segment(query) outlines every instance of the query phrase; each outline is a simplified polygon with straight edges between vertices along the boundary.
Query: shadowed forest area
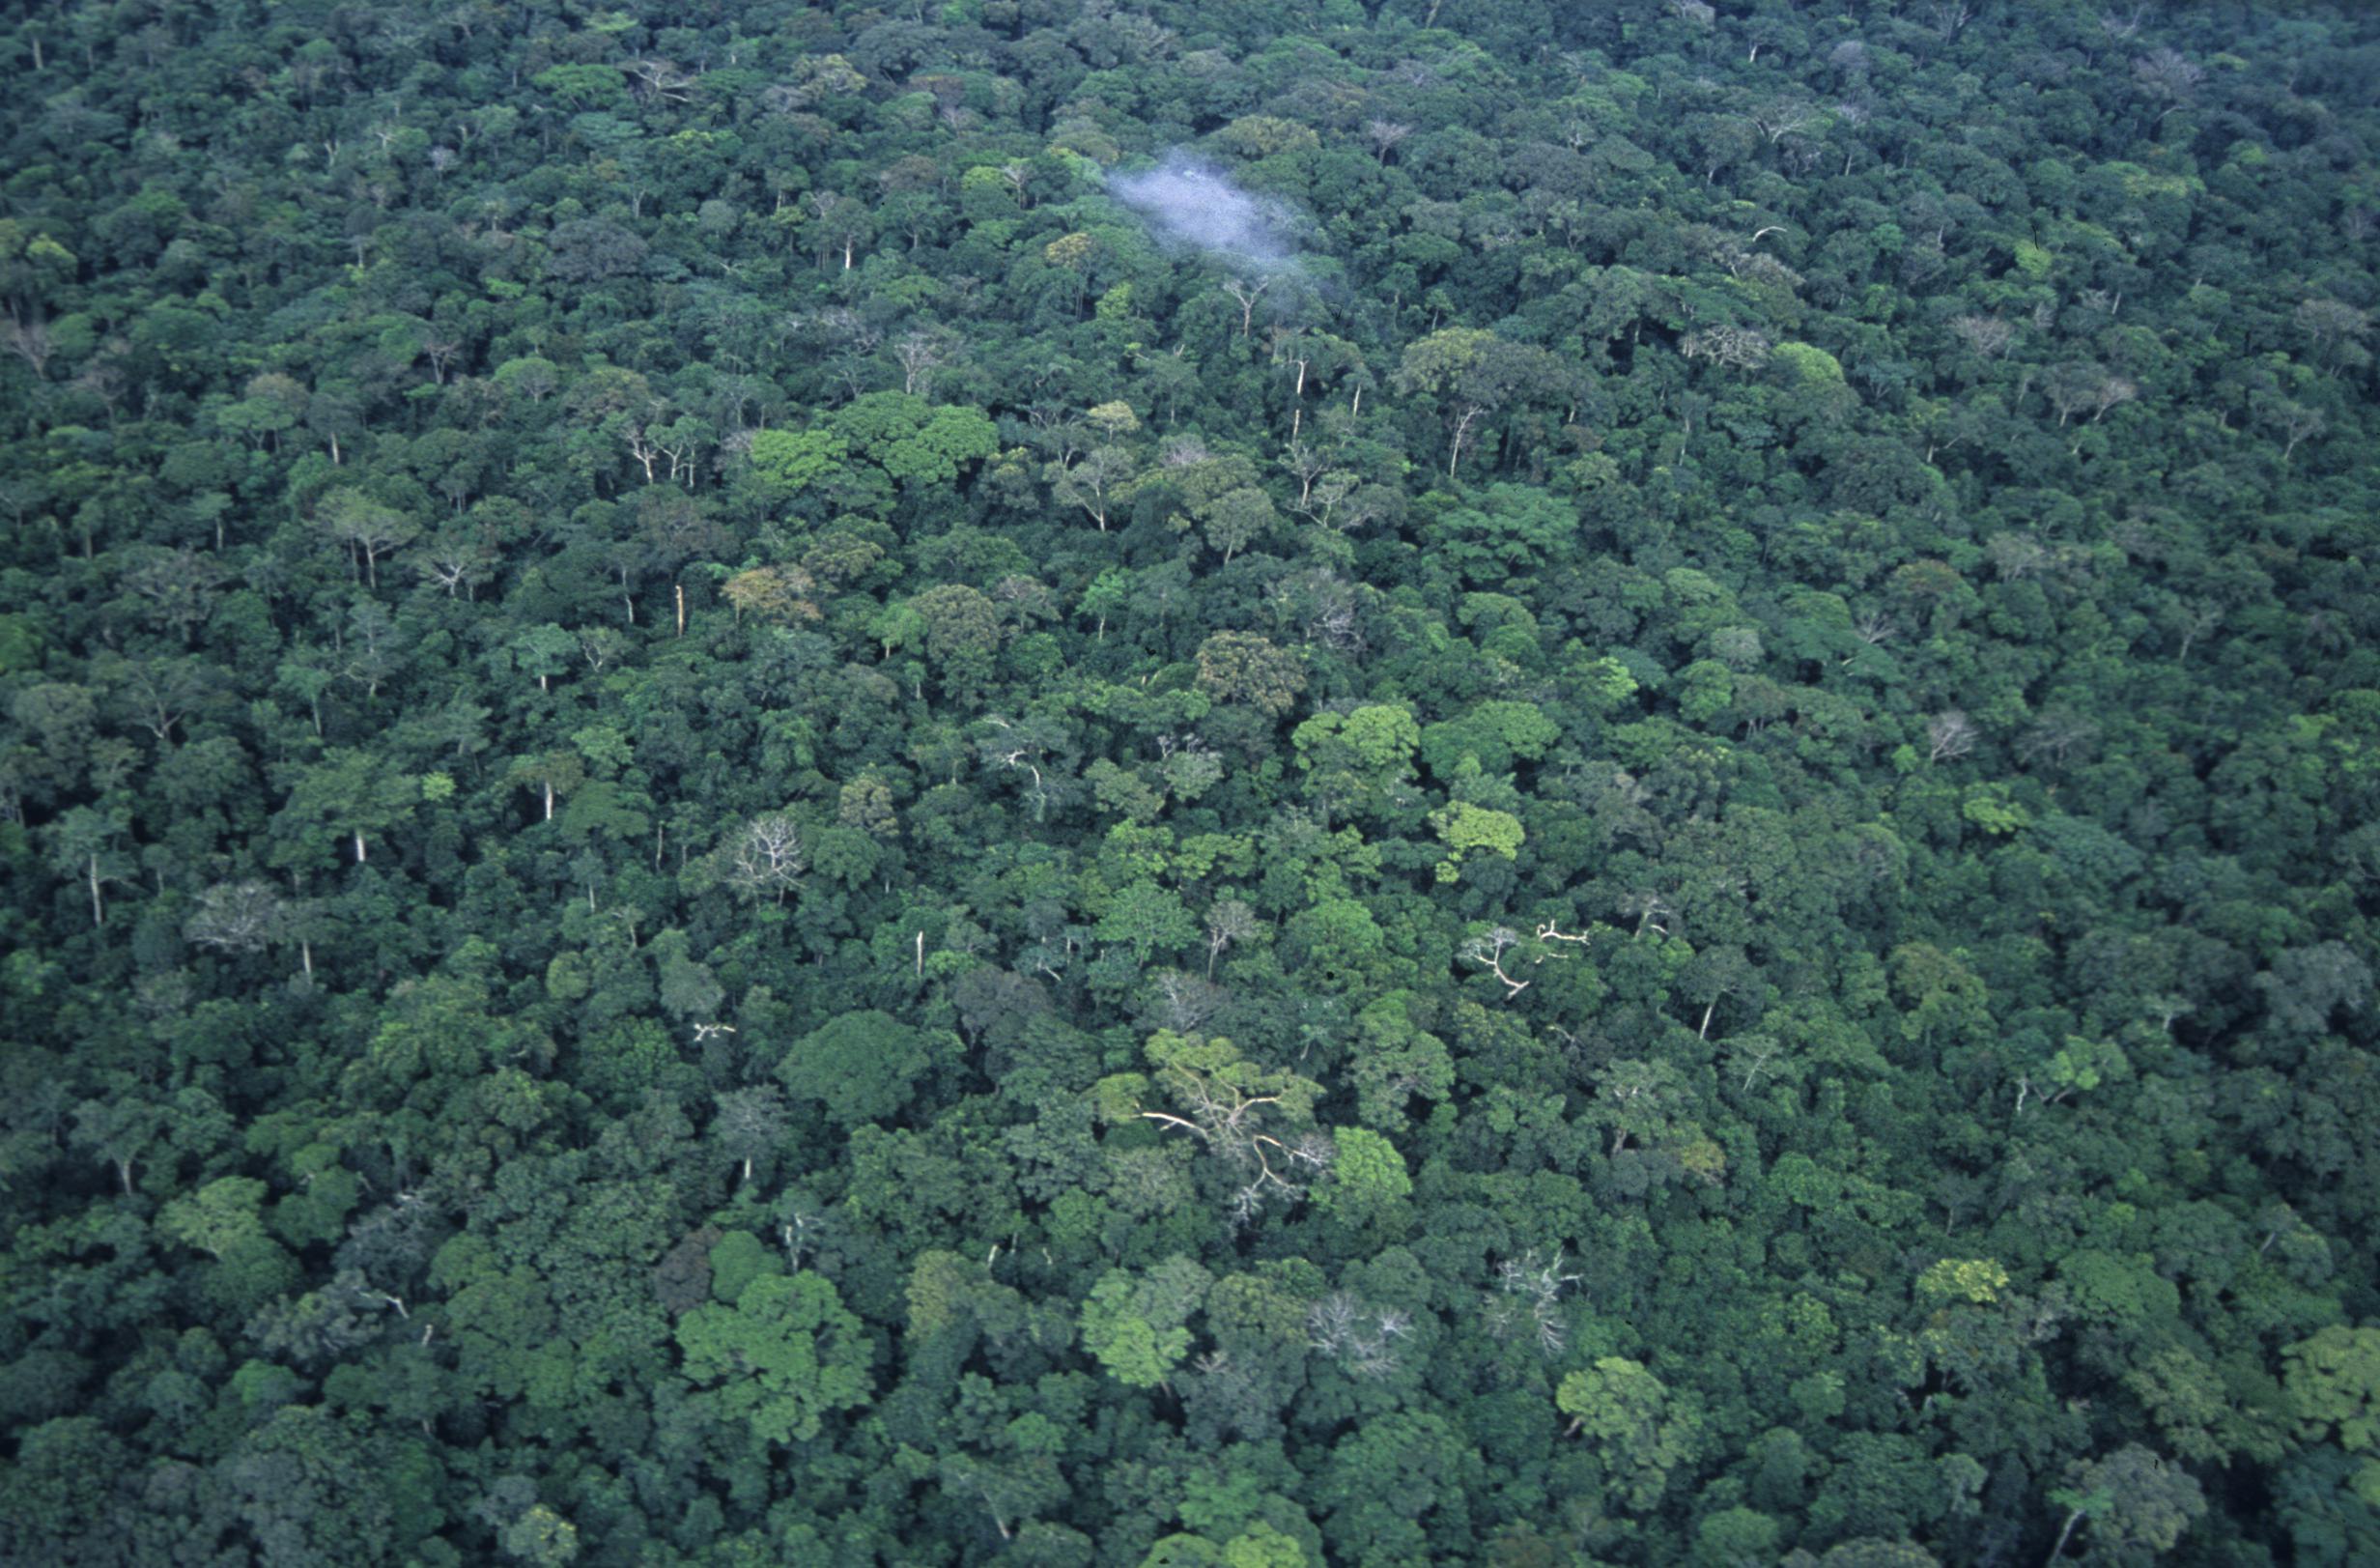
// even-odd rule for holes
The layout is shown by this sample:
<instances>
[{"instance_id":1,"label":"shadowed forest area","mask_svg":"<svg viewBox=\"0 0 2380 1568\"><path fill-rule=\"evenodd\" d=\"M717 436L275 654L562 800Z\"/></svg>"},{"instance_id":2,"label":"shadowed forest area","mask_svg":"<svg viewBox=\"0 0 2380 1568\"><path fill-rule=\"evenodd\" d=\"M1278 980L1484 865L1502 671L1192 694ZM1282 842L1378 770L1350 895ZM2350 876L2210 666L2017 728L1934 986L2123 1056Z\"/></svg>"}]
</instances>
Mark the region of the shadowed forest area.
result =
<instances>
[{"instance_id":1,"label":"shadowed forest area","mask_svg":"<svg viewBox=\"0 0 2380 1568\"><path fill-rule=\"evenodd\" d=\"M6 7L0 60L0 1560L47 1568L998 1564L1007 1568L1877 1568L2380 1562L2380 1115L2372 971L2380 882L2380 468L2374 429L2380 19L2360 7L1905 0L963 0L604 9L573 0L128 0Z\"/></svg>"}]
</instances>

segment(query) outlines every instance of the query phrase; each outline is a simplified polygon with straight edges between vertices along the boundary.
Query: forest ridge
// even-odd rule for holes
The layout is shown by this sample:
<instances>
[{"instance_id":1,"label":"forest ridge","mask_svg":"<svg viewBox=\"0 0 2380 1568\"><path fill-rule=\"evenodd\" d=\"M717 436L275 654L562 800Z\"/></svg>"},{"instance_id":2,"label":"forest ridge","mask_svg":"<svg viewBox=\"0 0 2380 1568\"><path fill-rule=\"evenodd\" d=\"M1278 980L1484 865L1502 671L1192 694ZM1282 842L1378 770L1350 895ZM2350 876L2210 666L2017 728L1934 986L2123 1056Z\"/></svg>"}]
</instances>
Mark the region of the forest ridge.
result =
<instances>
[{"instance_id":1,"label":"forest ridge","mask_svg":"<svg viewBox=\"0 0 2380 1568\"><path fill-rule=\"evenodd\" d=\"M2380 23L2366 7L1771 0L976 0L610 8L550 0L67 0L0 17L0 1563L64 1568L382 1565L1715 1568L2380 1562L2380 1116L2371 967L2380 893L2380 496L2374 424Z\"/></svg>"}]
</instances>

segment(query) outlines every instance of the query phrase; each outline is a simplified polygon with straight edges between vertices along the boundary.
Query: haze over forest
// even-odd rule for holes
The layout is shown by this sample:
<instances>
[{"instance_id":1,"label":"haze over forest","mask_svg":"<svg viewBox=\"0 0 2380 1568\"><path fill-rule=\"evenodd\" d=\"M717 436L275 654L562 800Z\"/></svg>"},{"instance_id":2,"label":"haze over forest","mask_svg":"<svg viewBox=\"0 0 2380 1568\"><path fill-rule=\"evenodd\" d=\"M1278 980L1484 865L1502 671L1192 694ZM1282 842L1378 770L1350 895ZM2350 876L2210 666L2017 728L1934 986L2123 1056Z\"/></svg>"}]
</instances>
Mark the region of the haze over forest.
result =
<instances>
[{"instance_id":1,"label":"haze over forest","mask_svg":"<svg viewBox=\"0 0 2380 1568\"><path fill-rule=\"evenodd\" d=\"M0 37L0 1562L53 1568L991 1566L1006 1568L1875 1568L2380 1563L2380 1093L2372 981L2380 887L2380 469L2375 432L2380 22L2368 7L1900 0L985 0L606 8L549 0L127 0L13 8Z\"/></svg>"}]
</instances>

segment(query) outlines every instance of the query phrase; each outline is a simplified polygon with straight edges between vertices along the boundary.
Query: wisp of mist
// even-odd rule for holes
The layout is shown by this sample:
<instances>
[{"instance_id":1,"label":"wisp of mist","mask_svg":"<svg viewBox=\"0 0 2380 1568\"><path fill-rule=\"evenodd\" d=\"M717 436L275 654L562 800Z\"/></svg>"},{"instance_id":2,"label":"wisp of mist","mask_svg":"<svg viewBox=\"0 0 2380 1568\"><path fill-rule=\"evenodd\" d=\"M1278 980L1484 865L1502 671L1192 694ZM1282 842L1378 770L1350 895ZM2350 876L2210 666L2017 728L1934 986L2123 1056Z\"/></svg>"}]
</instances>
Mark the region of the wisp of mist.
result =
<instances>
[{"instance_id":1,"label":"wisp of mist","mask_svg":"<svg viewBox=\"0 0 2380 1568\"><path fill-rule=\"evenodd\" d=\"M1106 182L1111 194L1143 216L1163 243L1201 251L1243 268L1261 271L1288 270L1296 266L1292 239L1298 222L1286 204L1243 190L1222 170L1177 149L1168 153L1155 168L1134 173L1112 173Z\"/></svg>"}]
</instances>

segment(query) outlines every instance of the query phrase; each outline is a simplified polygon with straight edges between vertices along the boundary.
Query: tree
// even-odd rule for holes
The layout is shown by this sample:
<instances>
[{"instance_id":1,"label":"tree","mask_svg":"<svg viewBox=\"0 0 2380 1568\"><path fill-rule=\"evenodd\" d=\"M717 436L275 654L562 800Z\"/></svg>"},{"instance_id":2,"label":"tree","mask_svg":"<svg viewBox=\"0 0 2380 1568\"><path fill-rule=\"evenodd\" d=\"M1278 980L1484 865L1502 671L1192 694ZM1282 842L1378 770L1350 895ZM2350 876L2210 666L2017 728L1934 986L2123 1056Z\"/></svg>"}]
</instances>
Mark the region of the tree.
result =
<instances>
[{"instance_id":1,"label":"tree","mask_svg":"<svg viewBox=\"0 0 2380 1568\"><path fill-rule=\"evenodd\" d=\"M2380 1448L2380 1328L2330 1326L2284 1350L2284 1384L2302 1431L2309 1438L2330 1437L2350 1453Z\"/></svg>"},{"instance_id":2,"label":"tree","mask_svg":"<svg viewBox=\"0 0 2380 1568\"><path fill-rule=\"evenodd\" d=\"M1210 546L1222 553L1225 562L1274 528L1280 518L1268 495L1254 486L1242 486L1223 494L1205 506L1203 513L1205 536Z\"/></svg>"},{"instance_id":3,"label":"tree","mask_svg":"<svg viewBox=\"0 0 2380 1568\"><path fill-rule=\"evenodd\" d=\"M397 509L352 489L338 489L322 498L316 518L328 536L348 548L352 567L376 588L378 559L404 547L419 535L420 527Z\"/></svg>"},{"instance_id":4,"label":"tree","mask_svg":"<svg viewBox=\"0 0 2380 1568\"><path fill-rule=\"evenodd\" d=\"M1449 507L1428 530L1432 543L1470 582L1491 587L1513 577L1540 570L1572 545L1579 528L1578 511L1548 492L1500 481L1488 487L1480 504Z\"/></svg>"},{"instance_id":5,"label":"tree","mask_svg":"<svg viewBox=\"0 0 2380 1568\"><path fill-rule=\"evenodd\" d=\"M266 1232L260 1210L268 1189L263 1182L241 1176L220 1178L189 1196L167 1204L157 1216L161 1233L219 1259L242 1241L262 1240Z\"/></svg>"},{"instance_id":6,"label":"tree","mask_svg":"<svg viewBox=\"0 0 2380 1568\"><path fill-rule=\"evenodd\" d=\"M1937 715L1926 722L1929 746L1929 761L1938 763L1967 756L1973 751L1976 738L1973 725L1965 713L1953 708Z\"/></svg>"},{"instance_id":7,"label":"tree","mask_svg":"<svg viewBox=\"0 0 2380 1568\"><path fill-rule=\"evenodd\" d=\"M1001 644L1003 632L998 607L979 590L962 584L949 584L926 591L910 600L908 607L922 629L924 649L953 692L973 695L989 681L991 662Z\"/></svg>"},{"instance_id":8,"label":"tree","mask_svg":"<svg viewBox=\"0 0 2380 1568\"><path fill-rule=\"evenodd\" d=\"M50 866L61 874L80 881L87 890L94 929L103 927L105 918L104 888L128 881L131 864L120 845L130 828L124 808L75 806L65 812L48 831Z\"/></svg>"},{"instance_id":9,"label":"tree","mask_svg":"<svg viewBox=\"0 0 2380 1568\"><path fill-rule=\"evenodd\" d=\"M1199 687L1220 701L1245 703L1269 716L1277 717L1289 712L1308 682L1302 661L1294 651L1279 648L1263 637L1240 632L1219 632L1204 641L1197 655Z\"/></svg>"},{"instance_id":10,"label":"tree","mask_svg":"<svg viewBox=\"0 0 2380 1568\"><path fill-rule=\"evenodd\" d=\"M2284 397L2274 396L2260 401L2256 410L2258 420L2282 438L2284 444L2281 459L2284 466L2289 464L2298 445L2327 433L2329 426L2328 419L2319 410Z\"/></svg>"},{"instance_id":11,"label":"tree","mask_svg":"<svg viewBox=\"0 0 2380 1568\"><path fill-rule=\"evenodd\" d=\"M509 1555L541 1568L558 1568L577 1559L580 1550L577 1527L543 1503L532 1504L502 1528L499 1538L503 1551Z\"/></svg>"},{"instance_id":12,"label":"tree","mask_svg":"<svg viewBox=\"0 0 2380 1568\"><path fill-rule=\"evenodd\" d=\"M842 472L848 449L843 438L828 430L792 431L765 430L752 434L746 452L755 478L773 496L791 498Z\"/></svg>"},{"instance_id":13,"label":"tree","mask_svg":"<svg viewBox=\"0 0 2380 1568\"><path fill-rule=\"evenodd\" d=\"M910 488L951 485L965 466L992 456L998 451L997 431L981 409L958 405L931 405L913 393L865 392L828 418L823 431L873 463L897 483ZM805 466L815 460L805 450Z\"/></svg>"},{"instance_id":14,"label":"tree","mask_svg":"<svg viewBox=\"0 0 2380 1568\"><path fill-rule=\"evenodd\" d=\"M534 790L540 797L543 820L552 821L558 797L576 790L586 779L581 757L573 751L556 749L515 759L506 776L507 782L519 787Z\"/></svg>"},{"instance_id":15,"label":"tree","mask_svg":"<svg viewBox=\"0 0 2380 1568\"><path fill-rule=\"evenodd\" d=\"M1372 704L1343 714L1321 711L1298 726L1290 737L1300 766L1306 771L1308 795L1318 802L1326 824L1341 807L1362 816L1378 817L1419 798L1412 762L1423 739L1410 708L1401 704Z\"/></svg>"},{"instance_id":16,"label":"tree","mask_svg":"<svg viewBox=\"0 0 2380 1568\"><path fill-rule=\"evenodd\" d=\"M287 937L290 912L278 893L263 881L247 880L234 883L217 883L205 890L184 926L184 937L197 945L241 955L258 953Z\"/></svg>"},{"instance_id":17,"label":"tree","mask_svg":"<svg viewBox=\"0 0 2380 1568\"><path fill-rule=\"evenodd\" d=\"M828 1416L864 1405L872 1389L869 1344L863 1324L844 1307L832 1282L806 1270L795 1274L762 1273L744 1283L730 1300L697 1306L679 1319L674 1331L688 1380L706 1390L707 1403L723 1418L744 1423L758 1441L779 1444L807 1442L819 1435Z\"/></svg>"},{"instance_id":18,"label":"tree","mask_svg":"<svg viewBox=\"0 0 2380 1568\"><path fill-rule=\"evenodd\" d=\"M740 892L752 898L767 898L781 907L788 893L799 887L809 866L801 830L790 814L775 811L752 818L733 834L728 843L729 882Z\"/></svg>"},{"instance_id":19,"label":"tree","mask_svg":"<svg viewBox=\"0 0 2380 1568\"><path fill-rule=\"evenodd\" d=\"M2171 47L2161 47L2135 61L2133 73L2136 82L2144 93L2168 105L2157 117L2161 120L2185 105L2205 74L2204 70Z\"/></svg>"},{"instance_id":20,"label":"tree","mask_svg":"<svg viewBox=\"0 0 2380 1568\"><path fill-rule=\"evenodd\" d=\"M1425 1561L1461 1551L1472 1522L1468 1502L1486 1467L1478 1450L1464 1442L1462 1431L1440 1412L1398 1411L1355 1424L1332 1450L1322 1475L1313 1489L1316 1500L1328 1510L1327 1531L1334 1560L1374 1562ZM1425 1519L1438 1525L1434 1531L1424 1526Z\"/></svg>"},{"instance_id":21,"label":"tree","mask_svg":"<svg viewBox=\"0 0 2380 1568\"><path fill-rule=\"evenodd\" d=\"M1139 466L1127 449L1110 442L1092 446L1070 463L1052 463L1044 471L1056 499L1079 508L1091 518L1101 532L1107 532L1112 509L1131 499Z\"/></svg>"},{"instance_id":22,"label":"tree","mask_svg":"<svg viewBox=\"0 0 2380 1568\"><path fill-rule=\"evenodd\" d=\"M394 1541L402 1536L395 1509L406 1476L389 1446L324 1406L290 1403L258 1392L257 1406L270 1411L242 1437L217 1472L231 1511L261 1551L289 1561L323 1560L352 1552L354 1541Z\"/></svg>"},{"instance_id":23,"label":"tree","mask_svg":"<svg viewBox=\"0 0 2380 1568\"><path fill-rule=\"evenodd\" d=\"M1167 1384L1188 1351L1192 1337L1184 1325L1198 1308L1210 1283L1206 1271L1189 1259L1176 1256L1137 1279L1121 1269L1109 1269L1083 1303L1080 1322L1085 1344L1107 1372L1128 1386L1146 1388Z\"/></svg>"},{"instance_id":24,"label":"tree","mask_svg":"<svg viewBox=\"0 0 2380 1568\"><path fill-rule=\"evenodd\" d=\"M1232 898L1217 900L1208 912L1205 923L1207 954L1206 974L1211 980L1217 959L1235 943L1258 935L1261 927L1253 908L1244 901Z\"/></svg>"},{"instance_id":25,"label":"tree","mask_svg":"<svg viewBox=\"0 0 2380 1568\"><path fill-rule=\"evenodd\" d=\"M1252 329L1253 312L1260 299L1273 285L1276 279L1269 277L1260 277L1252 282L1236 276L1226 279L1220 287L1240 308L1239 337L1246 338Z\"/></svg>"},{"instance_id":26,"label":"tree","mask_svg":"<svg viewBox=\"0 0 2380 1568\"><path fill-rule=\"evenodd\" d=\"M886 446L880 457L887 472L904 485L920 487L951 485L965 467L994 456L999 450L995 426L982 411L972 407L938 405L915 433Z\"/></svg>"},{"instance_id":27,"label":"tree","mask_svg":"<svg viewBox=\"0 0 2380 1568\"><path fill-rule=\"evenodd\" d=\"M107 1098L86 1100L74 1106L72 1142L114 1169L123 1196L131 1197L136 1165L166 1127L169 1119L166 1107L129 1091L118 1091Z\"/></svg>"},{"instance_id":28,"label":"tree","mask_svg":"<svg viewBox=\"0 0 2380 1568\"><path fill-rule=\"evenodd\" d=\"M746 613L786 625L820 619L821 612L812 599L817 585L808 573L796 566L779 565L750 568L727 578L721 585L722 596L727 600L740 619Z\"/></svg>"},{"instance_id":29,"label":"tree","mask_svg":"<svg viewBox=\"0 0 2380 1568\"><path fill-rule=\"evenodd\" d=\"M2371 328L2371 312L2336 299L2311 298L2302 300L2292 315L2292 324L2307 338L2317 358L2329 360L2334 377L2348 367L2360 368L2370 363L2370 356L2361 343Z\"/></svg>"},{"instance_id":30,"label":"tree","mask_svg":"<svg viewBox=\"0 0 2380 1568\"><path fill-rule=\"evenodd\" d=\"M1315 1186L1314 1199L1317 1209L1352 1228L1377 1229L1401 1216L1413 1188L1403 1158L1388 1139L1368 1128L1341 1126L1331 1130L1332 1151L1327 1176Z\"/></svg>"},{"instance_id":31,"label":"tree","mask_svg":"<svg viewBox=\"0 0 2380 1568\"><path fill-rule=\"evenodd\" d=\"M1178 895L1144 879L1118 891L1095 928L1099 939L1125 943L1144 963L1157 951L1177 951L1197 939L1199 927Z\"/></svg>"},{"instance_id":32,"label":"tree","mask_svg":"<svg viewBox=\"0 0 2380 1568\"><path fill-rule=\"evenodd\" d=\"M1775 348L1771 336L1757 328L1730 323L1717 323L1685 336L1679 343L1679 351L1687 360L1708 359L1716 364L1739 371L1756 371L1768 363Z\"/></svg>"},{"instance_id":33,"label":"tree","mask_svg":"<svg viewBox=\"0 0 2380 1568\"><path fill-rule=\"evenodd\" d=\"M121 553L123 564L120 581L128 600L139 607L140 614L154 626L173 633L186 643L200 624L212 614L227 576L220 562L195 551L139 547Z\"/></svg>"},{"instance_id":34,"label":"tree","mask_svg":"<svg viewBox=\"0 0 2380 1568\"><path fill-rule=\"evenodd\" d=\"M1526 834L1519 820L1509 813L1458 801L1431 814L1431 823L1450 850L1449 857L1438 865L1438 880L1453 880L1467 854L1481 849L1509 861L1516 859Z\"/></svg>"},{"instance_id":35,"label":"tree","mask_svg":"<svg viewBox=\"0 0 2380 1568\"><path fill-rule=\"evenodd\" d=\"M326 829L350 841L358 866L368 859L368 835L385 831L423 799L421 779L397 771L386 758L359 748L328 748L323 761L298 769L286 802L273 820L278 840L271 863L292 869L320 863L323 857L316 835Z\"/></svg>"},{"instance_id":36,"label":"tree","mask_svg":"<svg viewBox=\"0 0 2380 1568\"><path fill-rule=\"evenodd\" d=\"M2372 988L2372 972L2363 958L2344 943L2329 942L2278 954L2267 971L2255 977L2255 988L2264 995L2271 1023L2291 1036L2313 1037L2327 1032L2336 1016L2360 1014L2369 1000Z\"/></svg>"},{"instance_id":37,"label":"tree","mask_svg":"<svg viewBox=\"0 0 2380 1568\"><path fill-rule=\"evenodd\" d=\"M1739 1505L1706 1516L1697 1527L1695 1561L1710 1568L1732 1568L1736 1565L1769 1560L1775 1555L1781 1528L1777 1520L1765 1513Z\"/></svg>"},{"instance_id":38,"label":"tree","mask_svg":"<svg viewBox=\"0 0 2380 1568\"><path fill-rule=\"evenodd\" d=\"M650 946L658 973L657 997L663 1009L687 1027L717 1019L725 993L709 965L694 959L688 935L681 929L668 928L656 934Z\"/></svg>"},{"instance_id":39,"label":"tree","mask_svg":"<svg viewBox=\"0 0 2380 1568\"><path fill-rule=\"evenodd\" d=\"M1572 1417L1568 1433L1590 1441L1601 1457L1607 1475L1627 1509L1643 1513L1656 1505L1675 1470L1693 1460L1697 1444L1699 1422L1688 1412L1671 1410L1669 1389L1641 1364L1626 1357L1608 1356L1597 1359L1589 1369L1566 1374L1555 1396L1556 1409Z\"/></svg>"},{"instance_id":40,"label":"tree","mask_svg":"<svg viewBox=\"0 0 2380 1568\"><path fill-rule=\"evenodd\" d=\"M2090 1520L2092 1551L2115 1557L2139 1549L2157 1554L2170 1550L2207 1506L2196 1479L2144 1447L2130 1443L2104 1458L2068 1464L2064 1487L2052 1491L2052 1500L2069 1509L2050 1556L2053 1562L2061 1556L2079 1523Z\"/></svg>"},{"instance_id":41,"label":"tree","mask_svg":"<svg viewBox=\"0 0 2380 1568\"><path fill-rule=\"evenodd\" d=\"M753 1179L756 1162L773 1155L780 1145L789 1125L781 1093L772 1085L716 1094L711 1135L723 1154L741 1165L741 1181L748 1185Z\"/></svg>"},{"instance_id":42,"label":"tree","mask_svg":"<svg viewBox=\"0 0 2380 1568\"><path fill-rule=\"evenodd\" d=\"M1188 1133L1244 1183L1232 1197L1232 1217L1237 1224L1252 1223L1270 1202L1302 1199L1307 1176L1328 1169L1336 1148L1312 1129L1313 1108L1320 1089L1311 1080L1286 1070L1268 1069L1245 1059L1230 1040L1160 1031L1148 1041L1143 1053L1154 1070L1152 1084L1112 1078L1103 1083L1130 1107L1121 1114ZM1168 1109L1141 1108L1140 1091L1151 1087Z\"/></svg>"},{"instance_id":43,"label":"tree","mask_svg":"<svg viewBox=\"0 0 2380 1568\"><path fill-rule=\"evenodd\" d=\"M1516 403L1564 400L1572 394L1572 374L1553 356L1532 345L1512 342L1488 330L1472 328L1445 328L1428 334L1405 348L1394 383L1402 394L1429 396L1437 402L1449 438L1447 472L1451 479L1458 470L1464 448L1475 443L1491 417Z\"/></svg>"},{"instance_id":44,"label":"tree","mask_svg":"<svg viewBox=\"0 0 2380 1568\"><path fill-rule=\"evenodd\" d=\"M932 1042L926 1035L877 1010L844 1012L789 1046L775 1071L795 1098L820 1102L833 1122L843 1126L891 1120L908 1103L933 1061Z\"/></svg>"},{"instance_id":45,"label":"tree","mask_svg":"<svg viewBox=\"0 0 2380 1568\"><path fill-rule=\"evenodd\" d=\"M409 560L427 582L439 585L452 599L459 590L467 601L476 602L476 588L492 580L497 563L496 552L480 531L464 527L449 526L413 551Z\"/></svg>"}]
</instances>

